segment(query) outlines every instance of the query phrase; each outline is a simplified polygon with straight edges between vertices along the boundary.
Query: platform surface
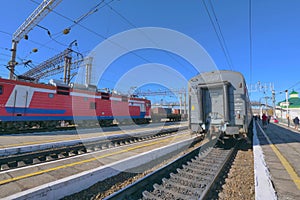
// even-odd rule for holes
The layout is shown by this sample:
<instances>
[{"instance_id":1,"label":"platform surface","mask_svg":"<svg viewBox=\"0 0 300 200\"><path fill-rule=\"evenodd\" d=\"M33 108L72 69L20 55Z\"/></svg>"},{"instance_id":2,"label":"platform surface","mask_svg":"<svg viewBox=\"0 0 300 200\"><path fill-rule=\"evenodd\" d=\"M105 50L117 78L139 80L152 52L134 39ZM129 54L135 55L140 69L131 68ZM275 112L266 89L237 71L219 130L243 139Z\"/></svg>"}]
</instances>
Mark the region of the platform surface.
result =
<instances>
[{"instance_id":1,"label":"platform surface","mask_svg":"<svg viewBox=\"0 0 300 200\"><path fill-rule=\"evenodd\" d=\"M147 131L152 130L156 130L158 131L164 128L172 128L186 126L188 122L180 122L182 123L176 122L178 123L168 123L166 124L162 123L139 125L127 125L110 127L100 128L83 129L62 131L42 132L31 133L13 134L0 134L0 149L10 148L14 147L35 145L60 142L85 139L92 138L122 134L131 134L131 133Z\"/></svg>"},{"instance_id":2,"label":"platform surface","mask_svg":"<svg viewBox=\"0 0 300 200\"><path fill-rule=\"evenodd\" d=\"M292 200L296 199L300 199L300 136L300 132L291 127L288 127L283 124L275 124L271 123L264 129L259 121L258 122L256 128L259 141L262 148L265 159L266 164L271 176L271 180L274 188L276 192L278 199L288 199Z\"/></svg>"},{"instance_id":3,"label":"platform surface","mask_svg":"<svg viewBox=\"0 0 300 200\"><path fill-rule=\"evenodd\" d=\"M0 172L0 198L6 198L11 199L8 196L24 192L26 193L29 190L38 191L40 187L47 188L51 185L59 184L62 182L67 182L63 185L67 185L67 183L73 187L72 184L76 184L77 179L82 179L79 177L89 177L84 180L86 184L95 184L87 182L92 179L94 174L98 174L109 177L115 175L110 173L117 171L119 173L119 168L112 167L114 163L120 163L122 167L130 166L134 157L143 164L149 162L137 156L145 154L146 159L159 159L158 155L165 151L164 155L168 153L168 151L165 147L172 144L175 148L185 141L189 142L186 144L191 144L195 136L192 136L186 131L180 134L172 135L151 140L146 140L138 143L134 143L109 149L105 149L97 152L93 152L63 159L38 164ZM67 191L63 191L63 195L69 195L73 192ZM159 153L157 154L152 153L155 149ZM134 173L141 173L138 171L134 171ZM75 186L74 187L77 193L78 191Z\"/></svg>"}]
</instances>

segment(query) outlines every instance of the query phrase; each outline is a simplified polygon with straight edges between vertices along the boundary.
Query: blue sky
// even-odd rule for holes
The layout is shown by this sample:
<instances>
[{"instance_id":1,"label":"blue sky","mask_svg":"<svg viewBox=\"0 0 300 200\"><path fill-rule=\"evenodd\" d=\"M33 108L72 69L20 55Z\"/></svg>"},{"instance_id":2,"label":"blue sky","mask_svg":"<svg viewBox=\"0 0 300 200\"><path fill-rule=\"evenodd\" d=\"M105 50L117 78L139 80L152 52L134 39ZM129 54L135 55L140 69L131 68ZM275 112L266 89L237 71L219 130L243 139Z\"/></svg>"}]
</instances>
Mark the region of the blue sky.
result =
<instances>
[{"instance_id":1,"label":"blue sky","mask_svg":"<svg viewBox=\"0 0 300 200\"><path fill-rule=\"evenodd\" d=\"M36 65L57 54L64 50L72 41L77 40L78 45L73 49L86 55L105 39L124 31L139 27L159 27L171 29L184 34L198 42L207 52L215 63L218 69L231 69L241 72L245 77L248 84L254 84L259 81L263 83L274 83L275 91L279 92L287 89L300 91L300 84L295 84L299 81L300 73L299 69L300 63L300 14L299 10L300 4L299 0L272 0L252 1L252 68L250 68L250 42L249 19L249 0L239 0L211 1L225 41L232 65L229 65L220 44L202 0L185 0L116 0L83 19L77 26L72 21L77 20L101 1L73 0L63 0L56 8L42 20L39 25L48 29L55 40L51 39L44 29L36 27L28 34L30 40L21 40L18 45L17 56L19 62L30 60ZM149 61L173 67L187 79L197 74L186 60L177 55L167 53L163 51L151 49L145 49L124 55L114 61L103 77L99 84L104 87L114 87L116 81L133 68L145 64ZM15 31L33 11L41 0L2 0L0 10L1 19L0 28L0 64L2 68L0 76L7 77L8 73L5 67L10 59L11 36ZM265 95L270 96L271 92L253 92L250 97L256 100ZM19 64L16 69L17 73L21 74L29 69ZM71 32L67 35L63 35L62 30L71 26ZM277 94L277 102L285 98L284 94ZM208 0L205 0L211 14L213 13ZM38 48L38 53L32 53L32 48ZM175 89L177 80L169 80L174 82Z\"/></svg>"}]
</instances>

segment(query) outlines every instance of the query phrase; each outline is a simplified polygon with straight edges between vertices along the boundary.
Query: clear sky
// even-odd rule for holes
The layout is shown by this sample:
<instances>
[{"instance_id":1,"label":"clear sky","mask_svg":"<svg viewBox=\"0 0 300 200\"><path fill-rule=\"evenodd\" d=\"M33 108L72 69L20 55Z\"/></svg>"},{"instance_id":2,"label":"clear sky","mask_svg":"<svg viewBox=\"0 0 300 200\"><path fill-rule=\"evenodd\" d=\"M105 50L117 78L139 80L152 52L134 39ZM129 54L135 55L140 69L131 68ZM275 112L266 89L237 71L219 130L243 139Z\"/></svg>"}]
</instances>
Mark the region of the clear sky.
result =
<instances>
[{"instance_id":1,"label":"clear sky","mask_svg":"<svg viewBox=\"0 0 300 200\"><path fill-rule=\"evenodd\" d=\"M109 6L104 3L94 9L102 0L64 0L38 24L51 32L51 39L44 28L36 27L28 34L30 40L21 40L18 45L17 54L17 61L21 63L27 60L32 60L34 66L59 53L68 47L72 41L77 40L77 45L72 49L86 55L107 38L131 29L145 27L157 27L171 29L186 35L196 41L205 49L219 69L235 70L241 72L245 77L248 85L258 83L274 83L277 101L282 100L286 97L278 92L288 89L300 91L300 70L298 66L300 66L300 0L252 0L252 27L250 36L249 0L234 0L214 1L190 0L123 0L105 1ZM197 74L196 70L183 58L173 52L167 53L162 50L144 48L121 56L112 63L110 67L106 70L99 83L103 87L113 88L124 76L128 72L150 63L156 63L173 68L184 78L189 79ZM9 72L5 67L10 59L10 52L12 35L15 31L33 11L42 0L2 0L0 10L1 19L0 28L0 76L7 77ZM261 92L251 92L251 99L258 100L265 95L270 96L272 92L268 91L266 95ZM204 1L219 34L219 26L222 32L223 40L220 34L218 38L205 7ZM16 73L21 74L30 69L21 64L16 67ZM168 82L176 88L183 86L177 85L180 81L168 79ZM63 35L61 31L71 26L71 32L67 35ZM148 76L160 76L159 72L152 74L146 71L139 71L139 73L149 73ZM252 45L252 67L250 60L250 40ZM226 42L226 47L221 47L219 40ZM37 48L39 52L33 53L32 48ZM226 49L227 57L223 54ZM78 25L73 22L79 20Z\"/></svg>"}]
</instances>

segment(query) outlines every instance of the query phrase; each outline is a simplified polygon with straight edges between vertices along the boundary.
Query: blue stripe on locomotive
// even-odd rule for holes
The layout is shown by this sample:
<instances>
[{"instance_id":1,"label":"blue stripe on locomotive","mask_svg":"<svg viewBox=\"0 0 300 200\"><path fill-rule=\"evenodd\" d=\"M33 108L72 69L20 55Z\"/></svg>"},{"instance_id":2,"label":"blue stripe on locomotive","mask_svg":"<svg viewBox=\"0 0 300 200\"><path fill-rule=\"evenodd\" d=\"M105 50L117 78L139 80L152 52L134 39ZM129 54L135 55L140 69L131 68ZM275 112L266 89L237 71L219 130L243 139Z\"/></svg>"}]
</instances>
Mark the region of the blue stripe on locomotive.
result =
<instances>
[{"instance_id":1,"label":"blue stripe on locomotive","mask_svg":"<svg viewBox=\"0 0 300 200\"><path fill-rule=\"evenodd\" d=\"M0 116L0 121L39 121L58 120L91 120L95 119L95 116L49 116L27 116L21 115L23 116ZM145 118L146 112L140 112L140 115L138 116L97 116L97 120L103 120L108 119L106 120L119 119L131 119L129 118L136 119ZM62 113L41 113L43 112L36 113L32 112L31 114L62 114L66 111L64 110L52 110L53 111L58 111L56 112L65 111ZM39 111L44 110L46 110L47 109L39 109ZM27 109L26 110L25 114L28 114ZM15 111L15 114L19 113ZM48 110L48 111L52 111L50 110ZM20 112L19 112L20 114L22 113ZM22 115L24 113L23 111Z\"/></svg>"},{"instance_id":2,"label":"blue stripe on locomotive","mask_svg":"<svg viewBox=\"0 0 300 200\"><path fill-rule=\"evenodd\" d=\"M31 108L22 108L14 107L16 108L12 107L7 107L5 108L7 113L19 113L24 114L22 113L29 114L63 114L67 111L66 110L58 109L47 109Z\"/></svg>"}]
</instances>

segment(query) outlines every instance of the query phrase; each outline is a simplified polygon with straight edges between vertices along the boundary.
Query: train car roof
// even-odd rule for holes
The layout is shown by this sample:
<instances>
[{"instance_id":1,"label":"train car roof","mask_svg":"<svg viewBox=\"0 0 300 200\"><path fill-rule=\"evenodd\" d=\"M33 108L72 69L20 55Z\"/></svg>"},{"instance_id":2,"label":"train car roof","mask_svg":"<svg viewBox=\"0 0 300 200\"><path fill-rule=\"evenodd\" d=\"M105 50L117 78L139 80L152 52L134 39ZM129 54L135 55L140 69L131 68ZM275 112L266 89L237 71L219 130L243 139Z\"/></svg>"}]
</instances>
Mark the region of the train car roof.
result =
<instances>
[{"instance_id":1,"label":"train car roof","mask_svg":"<svg viewBox=\"0 0 300 200\"><path fill-rule=\"evenodd\" d=\"M241 80L245 81L244 77L240 72L228 70L218 70L214 71L201 73L194 77L189 80L190 83L198 83L196 84L203 83L211 83L228 81L229 82L241 81Z\"/></svg>"},{"instance_id":2,"label":"train car roof","mask_svg":"<svg viewBox=\"0 0 300 200\"><path fill-rule=\"evenodd\" d=\"M92 88L95 90L88 90L88 89L73 87L75 88L70 87L70 92L75 92L88 95L102 96L104 94L108 94L106 95L111 96L119 98L125 97L131 100L144 101L149 102L150 100L140 97L130 97L125 95L119 94L113 94L109 92L103 92L96 90L98 89ZM0 78L0 85L3 84L20 85L37 88L42 88L47 89L56 90L57 86L61 86L59 85L47 84L31 82L31 81L12 80L8 79Z\"/></svg>"}]
</instances>

